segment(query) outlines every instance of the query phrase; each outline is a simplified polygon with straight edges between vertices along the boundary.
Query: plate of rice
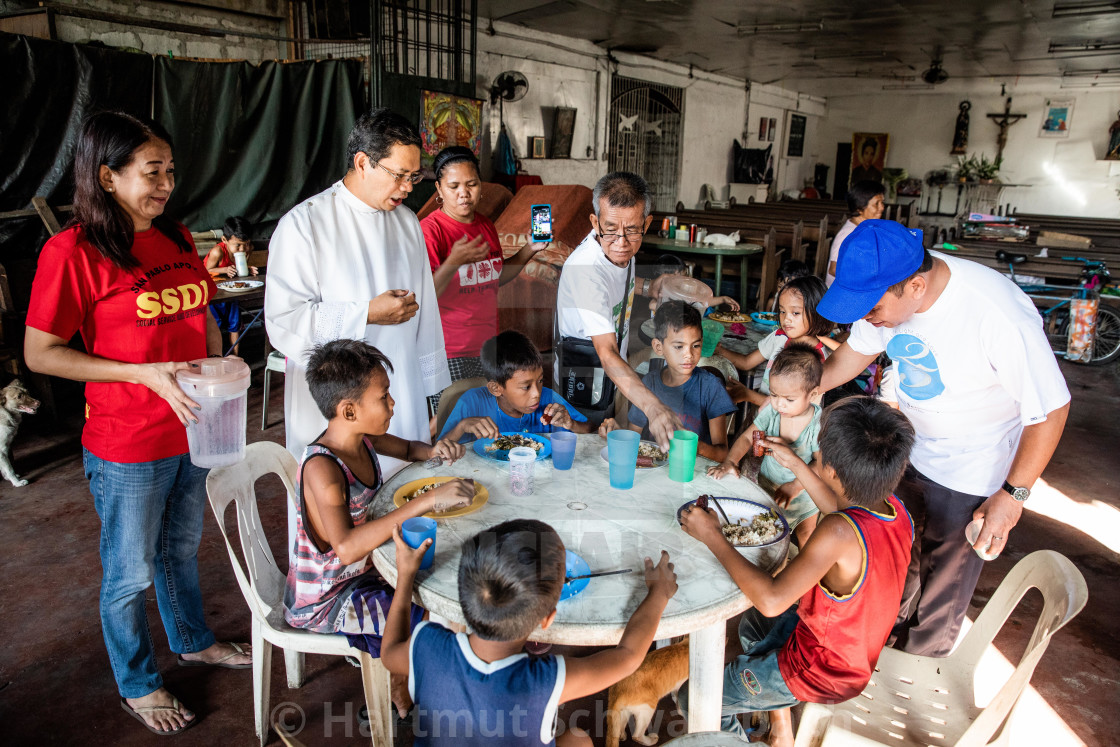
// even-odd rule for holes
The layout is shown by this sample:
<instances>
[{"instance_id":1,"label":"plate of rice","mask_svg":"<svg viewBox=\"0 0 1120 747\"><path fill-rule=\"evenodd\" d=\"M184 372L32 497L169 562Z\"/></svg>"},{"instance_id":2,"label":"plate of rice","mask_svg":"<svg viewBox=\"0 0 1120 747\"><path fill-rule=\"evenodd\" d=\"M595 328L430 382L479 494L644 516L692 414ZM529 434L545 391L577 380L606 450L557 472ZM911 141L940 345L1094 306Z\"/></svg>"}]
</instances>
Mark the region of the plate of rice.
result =
<instances>
[{"instance_id":1,"label":"plate of rice","mask_svg":"<svg viewBox=\"0 0 1120 747\"><path fill-rule=\"evenodd\" d=\"M415 479L397 488L393 496L393 502L396 507L400 507L429 491L457 478L452 476L433 477ZM478 510L488 501L489 495L487 488L478 481L474 481L475 492L471 504L443 512L427 512L424 516L435 519L451 518L468 514Z\"/></svg>"},{"instance_id":2,"label":"plate of rice","mask_svg":"<svg viewBox=\"0 0 1120 747\"><path fill-rule=\"evenodd\" d=\"M776 509L757 502L741 498L716 496L720 506L727 515L730 523L723 523L723 517L710 501L709 506L720 518L724 535L733 546L754 548L771 546L788 540L790 532L788 524L783 516ZM685 508L696 505L694 500L681 506L676 512L678 523Z\"/></svg>"},{"instance_id":3,"label":"plate of rice","mask_svg":"<svg viewBox=\"0 0 1120 747\"><path fill-rule=\"evenodd\" d=\"M502 432L497 439L484 438L475 440L472 445L473 451L481 457L497 461L509 462L509 451L517 447L525 447L534 449L537 453L537 461L550 457L552 451L550 440L544 434L532 433Z\"/></svg>"}]
</instances>

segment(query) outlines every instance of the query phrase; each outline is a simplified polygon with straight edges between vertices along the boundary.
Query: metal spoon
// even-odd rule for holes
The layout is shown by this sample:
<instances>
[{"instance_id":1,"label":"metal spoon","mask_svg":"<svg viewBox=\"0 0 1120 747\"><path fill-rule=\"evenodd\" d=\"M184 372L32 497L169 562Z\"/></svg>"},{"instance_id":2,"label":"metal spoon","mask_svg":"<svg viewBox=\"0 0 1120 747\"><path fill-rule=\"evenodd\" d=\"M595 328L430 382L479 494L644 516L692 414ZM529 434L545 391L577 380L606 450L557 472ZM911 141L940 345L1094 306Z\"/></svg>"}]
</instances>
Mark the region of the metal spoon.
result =
<instances>
[{"instance_id":1,"label":"metal spoon","mask_svg":"<svg viewBox=\"0 0 1120 747\"><path fill-rule=\"evenodd\" d=\"M568 584L576 580L586 579L603 576L625 574L633 572L633 569L621 569L617 570L597 572L565 578L565 584Z\"/></svg>"},{"instance_id":2,"label":"metal spoon","mask_svg":"<svg viewBox=\"0 0 1120 747\"><path fill-rule=\"evenodd\" d=\"M724 510L716 498L712 497L711 496L710 500L715 506L723 518L725 524L732 524L732 523Z\"/></svg>"}]
</instances>

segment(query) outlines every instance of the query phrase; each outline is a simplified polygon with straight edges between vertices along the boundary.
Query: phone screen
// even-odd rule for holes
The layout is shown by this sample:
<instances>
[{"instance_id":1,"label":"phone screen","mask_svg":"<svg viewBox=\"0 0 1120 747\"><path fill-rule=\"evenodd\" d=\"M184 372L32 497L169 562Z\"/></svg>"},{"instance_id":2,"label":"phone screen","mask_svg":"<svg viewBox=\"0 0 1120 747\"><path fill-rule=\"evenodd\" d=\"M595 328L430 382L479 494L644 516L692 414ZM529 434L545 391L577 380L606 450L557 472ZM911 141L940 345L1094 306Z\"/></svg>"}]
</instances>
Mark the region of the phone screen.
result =
<instances>
[{"instance_id":1,"label":"phone screen","mask_svg":"<svg viewBox=\"0 0 1120 747\"><path fill-rule=\"evenodd\" d=\"M552 226L551 205L546 204L531 206L531 224L532 240L535 242L544 242L552 240Z\"/></svg>"}]
</instances>

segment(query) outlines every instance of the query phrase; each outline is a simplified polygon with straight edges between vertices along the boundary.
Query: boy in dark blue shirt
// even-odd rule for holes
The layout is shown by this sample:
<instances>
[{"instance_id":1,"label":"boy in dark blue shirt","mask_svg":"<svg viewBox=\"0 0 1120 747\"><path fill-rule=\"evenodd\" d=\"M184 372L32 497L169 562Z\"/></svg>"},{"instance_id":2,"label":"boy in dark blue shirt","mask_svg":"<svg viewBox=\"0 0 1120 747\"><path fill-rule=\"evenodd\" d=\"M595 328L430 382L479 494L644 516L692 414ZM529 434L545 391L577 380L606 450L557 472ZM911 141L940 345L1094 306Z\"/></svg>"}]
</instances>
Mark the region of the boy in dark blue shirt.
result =
<instances>
[{"instance_id":1,"label":"boy in dark blue shirt","mask_svg":"<svg viewBox=\"0 0 1120 747\"><path fill-rule=\"evenodd\" d=\"M480 359L487 386L465 391L456 404L438 438L466 442L481 438L495 438L502 432L548 433L560 428L582 434L591 432L586 417L552 390L543 385L543 361L538 350L524 334L511 329L488 340L482 346Z\"/></svg>"},{"instance_id":2,"label":"boy in dark blue shirt","mask_svg":"<svg viewBox=\"0 0 1120 747\"><path fill-rule=\"evenodd\" d=\"M644 660L667 602L677 591L676 574L664 550L656 567L650 557L643 559L647 595L633 613L617 645L586 656L530 656L522 651L530 635L553 624L565 577L565 547L554 528L537 520L517 519L487 529L462 543L458 575L459 602L471 633L454 633L436 623L422 622L409 634L409 610L417 571L430 539L414 550L405 544L395 526L397 589L386 620L381 647L382 664L394 675L409 675L409 689L416 706L413 729L416 747L436 747L484 744L490 747L545 745L591 747L592 739L572 728L556 734L558 704L598 693L634 672Z\"/></svg>"},{"instance_id":3,"label":"boy in dark blue shirt","mask_svg":"<svg viewBox=\"0 0 1120 747\"><path fill-rule=\"evenodd\" d=\"M697 310L686 302L673 300L663 303L654 314L655 332L652 350L664 360L652 359L648 373L642 379L643 383L665 405L675 412L686 429L699 434L698 455L721 462L727 455L727 415L737 410L719 377L696 366L701 359L702 339L701 318ZM632 404L627 414L631 430L640 432L643 439L651 439L647 416ZM607 419L600 428L601 435L619 427L615 419Z\"/></svg>"}]
</instances>

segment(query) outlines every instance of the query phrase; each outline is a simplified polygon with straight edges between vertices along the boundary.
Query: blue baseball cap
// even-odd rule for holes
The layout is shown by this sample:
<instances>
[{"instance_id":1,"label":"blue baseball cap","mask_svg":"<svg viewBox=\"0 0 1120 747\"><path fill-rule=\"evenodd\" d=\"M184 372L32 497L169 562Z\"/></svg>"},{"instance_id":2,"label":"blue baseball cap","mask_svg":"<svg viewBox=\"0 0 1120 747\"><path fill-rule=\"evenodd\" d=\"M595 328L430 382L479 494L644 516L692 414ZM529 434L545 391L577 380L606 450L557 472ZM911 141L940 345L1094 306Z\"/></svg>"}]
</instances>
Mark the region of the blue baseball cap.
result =
<instances>
[{"instance_id":1,"label":"blue baseball cap","mask_svg":"<svg viewBox=\"0 0 1120 747\"><path fill-rule=\"evenodd\" d=\"M877 219L862 220L840 247L834 282L817 306L817 313L838 324L848 324L865 317L891 286L909 277L920 268L924 257L922 231L909 229L894 221Z\"/></svg>"}]
</instances>

